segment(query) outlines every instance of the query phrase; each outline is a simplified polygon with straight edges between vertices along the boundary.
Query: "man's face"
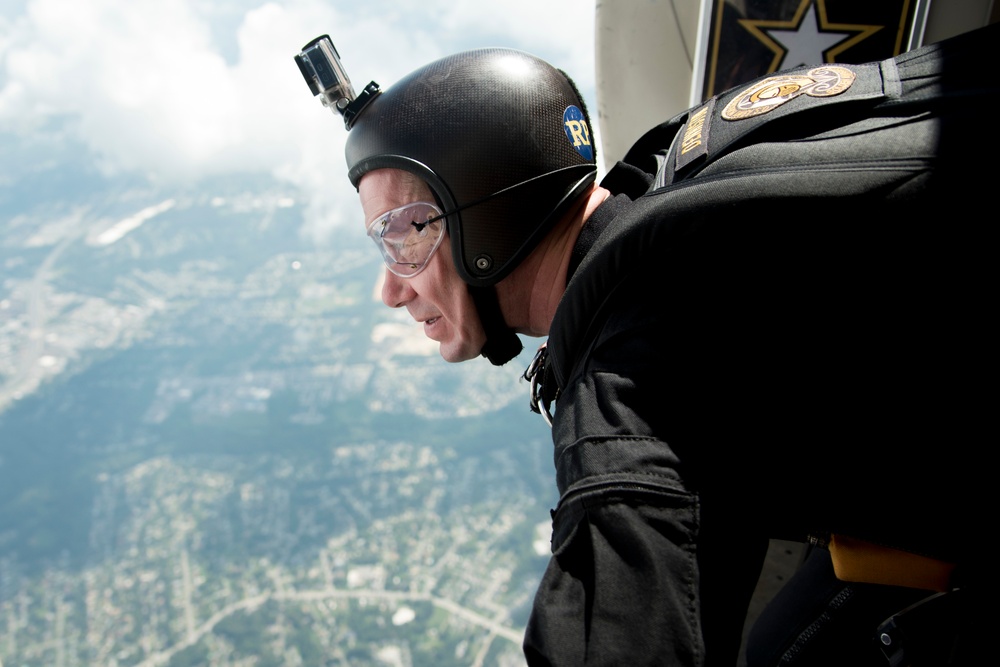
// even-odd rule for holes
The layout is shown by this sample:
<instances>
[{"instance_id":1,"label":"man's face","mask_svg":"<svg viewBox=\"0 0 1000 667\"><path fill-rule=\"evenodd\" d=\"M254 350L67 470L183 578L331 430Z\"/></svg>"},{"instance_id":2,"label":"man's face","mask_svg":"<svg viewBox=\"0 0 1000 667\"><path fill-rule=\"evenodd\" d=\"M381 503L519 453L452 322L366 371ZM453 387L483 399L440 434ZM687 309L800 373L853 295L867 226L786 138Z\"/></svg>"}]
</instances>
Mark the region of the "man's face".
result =
<instances>
[{"instance_id":1,"label":"man's face","mask_svg":"<svg viewBox=\"0 0 1000 667\"><path fill-rule=\"evenodd\" d=\"M415 276L402 278L386 270L382 296L383 303L394 308L405 306L412 317L423 325L425 336L440 343L440 355L448 362L459 362L479 356L486 339L483 329L466 284L460 279L454 266L450 246L450 239L446 236L423 270ZM407 172L394 169L379 169L366 174L359 183L359 194L365 217L365 229L376 218L386 212L414 202L435 200L426 183Z\"/></svg>"}]
</instances>

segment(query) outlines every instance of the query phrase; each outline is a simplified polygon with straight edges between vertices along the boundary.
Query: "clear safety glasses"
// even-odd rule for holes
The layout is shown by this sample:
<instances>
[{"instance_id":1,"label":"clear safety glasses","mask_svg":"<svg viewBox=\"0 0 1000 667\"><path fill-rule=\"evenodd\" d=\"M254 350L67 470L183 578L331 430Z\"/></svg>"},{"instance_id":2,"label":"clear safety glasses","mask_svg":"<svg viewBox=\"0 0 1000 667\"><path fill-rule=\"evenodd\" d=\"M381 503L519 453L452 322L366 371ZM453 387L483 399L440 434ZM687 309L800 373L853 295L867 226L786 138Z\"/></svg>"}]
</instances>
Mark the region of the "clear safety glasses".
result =
<instances>
[{"instance_id":1,"label":"clear safety glasses","mask_svg":"<svg viewBox=\"0 0 1000 667\"><path fill-rule=\"evenodd\" d=\"M395 275L406 278L415 276L423 270L443 239L445 230L445 215L437 205L427 202L416 202L388 211L375 218L368 226L368 235L378 246L388 269Z\"/></svg>"}]
</instances>

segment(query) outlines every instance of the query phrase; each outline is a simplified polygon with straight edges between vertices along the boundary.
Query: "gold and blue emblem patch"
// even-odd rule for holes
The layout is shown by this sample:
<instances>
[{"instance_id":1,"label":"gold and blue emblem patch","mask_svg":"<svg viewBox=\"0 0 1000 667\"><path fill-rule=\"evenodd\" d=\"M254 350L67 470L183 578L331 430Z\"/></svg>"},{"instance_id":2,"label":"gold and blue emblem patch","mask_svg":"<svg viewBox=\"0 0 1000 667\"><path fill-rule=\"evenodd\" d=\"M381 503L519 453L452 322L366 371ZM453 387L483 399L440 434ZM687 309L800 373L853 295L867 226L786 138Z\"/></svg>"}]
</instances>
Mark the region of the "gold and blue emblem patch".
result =
<instances>
[{"instance_id":1,"label":"gold and blue emblem patch","mask_svg":"<svg viewBox=\"0 0 1000 667\"><path fill-rule=\"evenodd\" d=\"M578 107L571 105L564 112L563 122L566 134L574 149L582 156L589 161L594 160L594 154L590 130L583 113Z\"/></svg>"}]
</instances>

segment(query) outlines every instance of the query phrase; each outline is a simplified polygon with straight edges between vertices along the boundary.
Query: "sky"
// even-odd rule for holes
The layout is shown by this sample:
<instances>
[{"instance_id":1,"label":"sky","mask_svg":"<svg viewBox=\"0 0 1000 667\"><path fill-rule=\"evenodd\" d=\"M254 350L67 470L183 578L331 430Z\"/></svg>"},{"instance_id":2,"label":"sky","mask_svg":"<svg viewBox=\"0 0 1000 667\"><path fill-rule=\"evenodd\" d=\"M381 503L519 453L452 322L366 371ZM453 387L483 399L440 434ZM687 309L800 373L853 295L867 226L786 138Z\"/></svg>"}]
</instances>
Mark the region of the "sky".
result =
<instances>
[{"instance_id":1,"label":"sky","mask_svg":"<svg viewBox=\"0 0 1000 667\"><path fill-rule=\"evenodd\" d=\"M43 175L71 158L106 179L123 179L164 188L192 186L207 178L236 174L269 174L297 188L304 212L303 233L319 241L328 240L334 229L361 216L356 194L347 180L343 152L346 135L342 120L312 97L292 58L303 45L319 35L329 34L357 91L373 79L385 88L416 67L453 52L485 46L507 46L531 52L573 75L592 110L597 108L594 89L594 0L505 0L502 4L467 0L0 0L0 189L17 187L26 171Z\"/></svg>"}]
</instances>

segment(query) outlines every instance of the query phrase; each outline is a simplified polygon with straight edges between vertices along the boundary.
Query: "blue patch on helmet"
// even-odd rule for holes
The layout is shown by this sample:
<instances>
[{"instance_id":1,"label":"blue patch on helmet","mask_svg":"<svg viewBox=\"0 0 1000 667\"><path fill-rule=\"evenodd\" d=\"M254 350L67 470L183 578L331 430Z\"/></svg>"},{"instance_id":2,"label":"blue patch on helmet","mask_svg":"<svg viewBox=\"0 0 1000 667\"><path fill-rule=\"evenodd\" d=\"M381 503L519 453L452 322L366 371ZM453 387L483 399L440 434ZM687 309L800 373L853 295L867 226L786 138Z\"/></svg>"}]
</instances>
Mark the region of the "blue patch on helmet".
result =
<instances>
[{"instance_id":1,"label":"blue patch on helmet","mask_svg":"<svg viewBox=\"0 0 1000 667\"><path fill-rule=\"evenodd\" d=\"M582 112L578 107L572 105L567 107L564 113L564 125L567 136L576 151L589 161L594 159L594 155L589 128Z\"/></svg>"}]
</instances>

